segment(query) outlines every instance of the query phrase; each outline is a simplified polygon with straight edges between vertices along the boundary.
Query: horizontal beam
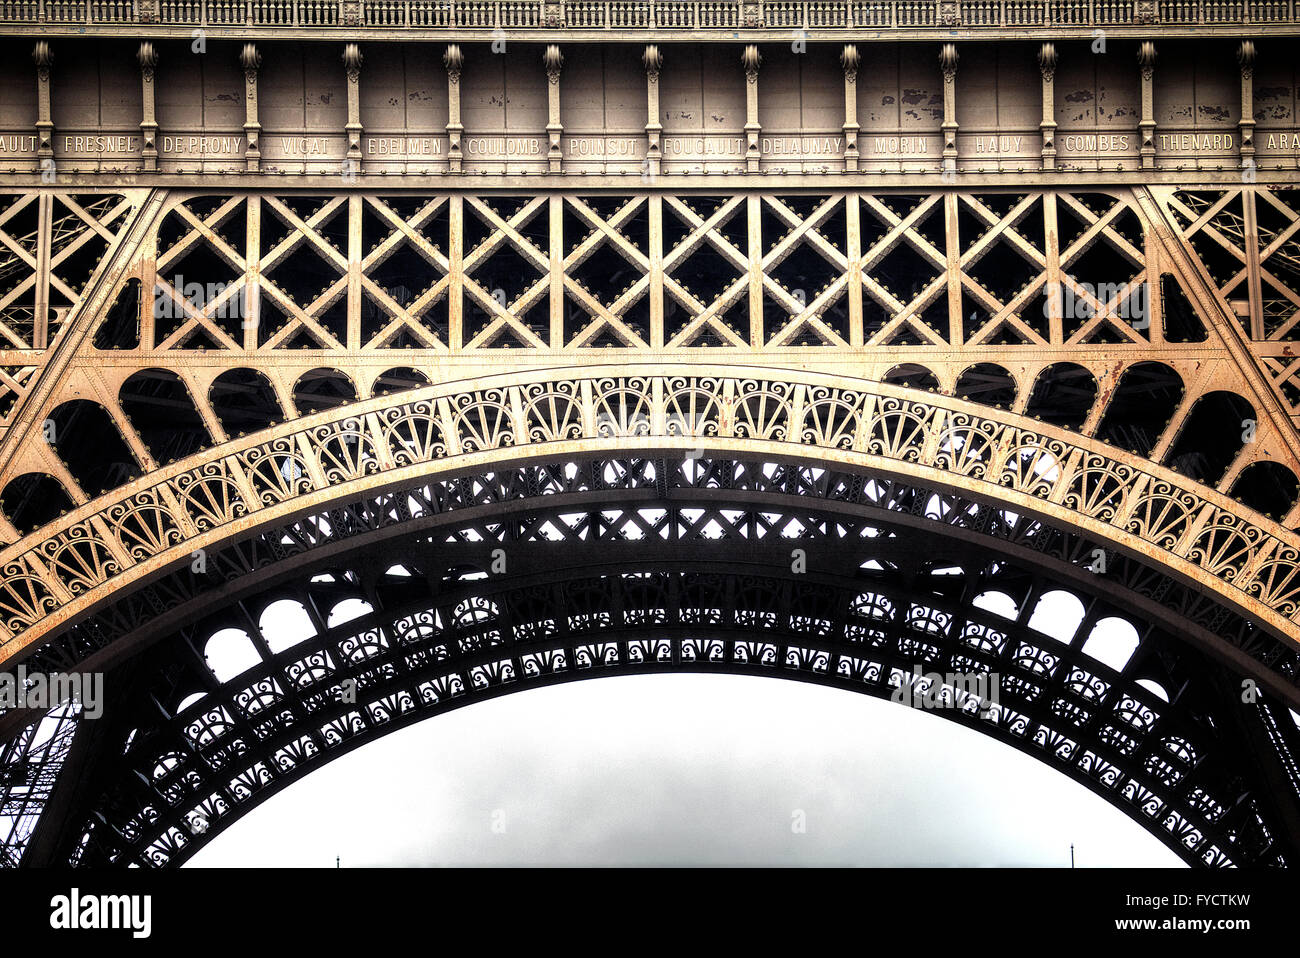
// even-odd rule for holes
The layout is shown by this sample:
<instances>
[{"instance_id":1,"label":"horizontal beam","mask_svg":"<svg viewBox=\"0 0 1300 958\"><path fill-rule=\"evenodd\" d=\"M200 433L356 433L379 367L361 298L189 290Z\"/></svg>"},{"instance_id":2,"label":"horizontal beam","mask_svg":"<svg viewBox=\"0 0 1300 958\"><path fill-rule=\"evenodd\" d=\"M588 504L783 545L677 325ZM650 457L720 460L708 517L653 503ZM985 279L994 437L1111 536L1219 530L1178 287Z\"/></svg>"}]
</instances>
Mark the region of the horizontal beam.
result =
<instances>
[{"instance_id":1,"label":"horizontal beam","mask_svg":"<svg viewBox=\"0 0 1300 958\"><path fill-rule=\"evenodd\" d=\"M509 31L512 39L564 36L576 38L718 40L771 36L795 30L809 38L852 36L859 41L877 37L921 39L965 33L989 37L1058 39L1089 36L1098 27L1116 34L1176 36L1237 35L1246 26L1265 26L1276 35L1294 34L1299 19L1296 0L1245 0L1234 4L1203 0L1067 0L1031 2L1020 0L805 0L766 3L761 0L583 0L203 0L13 0L0 11L0 33L26 35L185 36L198 27L213 37L358 38L358 31L374 39L490 39L494 30Z\"/></svg>"}]
</instances>

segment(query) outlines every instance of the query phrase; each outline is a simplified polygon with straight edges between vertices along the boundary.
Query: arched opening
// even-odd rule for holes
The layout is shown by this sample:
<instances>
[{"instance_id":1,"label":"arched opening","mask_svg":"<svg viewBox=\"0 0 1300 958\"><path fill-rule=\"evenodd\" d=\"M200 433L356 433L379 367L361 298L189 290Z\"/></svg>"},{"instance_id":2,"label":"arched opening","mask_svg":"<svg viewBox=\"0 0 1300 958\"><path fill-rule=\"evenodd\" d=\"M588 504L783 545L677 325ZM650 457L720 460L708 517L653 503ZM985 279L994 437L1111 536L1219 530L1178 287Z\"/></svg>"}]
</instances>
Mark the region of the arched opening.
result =
<instances>
[{"instance_id":1,"label":"arched opening","mask_svg":"<svg viewBox=\"0 0 1300 958\"><path fill-rule=\"evenodd\" d=\"M305 415L319 411L326 411L357 400L357 393L351 379L340 371L328 368L319 368L304 373L295 384L293 391L293 402L299 415Z\"/></svg>"},{"instance_id":2,"label":"arched opening","mask_svg":"<svg viewBox=\"0 0 1300 958\"><path fill-rule=\"evenodd\" d=\"M97 403L87 400L74 400L58 406L49 416L47 434L55 451L67 465L69 471L87 496L93 497L122 485L140 473L140 466L111 416Z\"/></svg>"},{"instance_id":3,"label":"arched opening","mask_svg":"<svg viewBox=\"0 0 1300 958\"><path fill-rule=\"evenodd\" d=\"M1118 672L1123 671L1139 645L1139 636L1137 630L1129 621L1116 617L1106 617L1097 621L1084 643L1082 651Z\"/></svg>"},{"instance_id":4,"label":"arched opening","mask_svg":"<svg viewBox=\"0 0 1300 958\"><path fill-rule=\"evenodd\" d=\"M262 430L286 418L272 385L264 375L254 370L239 368L222 373L213 383L208 395L214 412L228 438Z\"/></svg>"},{"instance_id":5,"label":"arched opening","mask_svg":"<svg viewBox=\"0 0 1300 958\"><path fill-rule=\"evenodd\" d=\"M998 365L989 363L982 363L971 366L961 374L957 381L954 393L958 398L975 402L988 406L1009 407L1015 400L1017 392L1015 381L1008 371Z\"/></svg>"},{"instance_id":6,"label":"arched opening","mask_svg":"<svg viewBox=\"0 0 1300 958\"><path fill-rule=\"evenodd\" d=\"M61 483L53 477L42 473L28 473L16 477L7 484L0 496L0 510L19 533L25 534L55 519L64 512L73 509L74 503Z\"/></svg>"},{"instance_id":7,"label":"arched opening","mask_svg":"<svg viewBox=\"0 0 1300 958\"><path fill-rule=\"evenodd\" d=\"M428 376L418 370L408 367L400 367L387 370L377 377L371 391L372 396L399 393L423 387L431 384Z\"/></svg>"},{"instance_id":8,"label":"arched opening","mask_svg":"<svg viewBox=\"0 0 1300 958\"><path fill-rule=\"evenodd\" d=\"M1096 400L1098 389L1096 380L1086 368L1074 363L1058 363L1046 367L1037 377L1026 408L1026 414L1055 425L1078 430L1086 420Z\"/></svg>"},{"instance_id":9,"label":"arched opening","mask_svg":"<svg viewBox=\"0 0 1300 958\"><path fill-rule=\"evenodd\" d=\"M1036 604L1028 624L1030 628L1063 643L1069 643L1077 631L1085 613L1083 604L1079 598L1071 593L1059 590L1052 590L1043 594Z\"/></svg>"},{"instance_id":10,"label":"arched opening","mask_svg":"<svg viewBox=\"0 0 1300 958\"><path fill-rule=\"evenodd\" d=\"M939 381L935 374L927 368L921 365L913 363L904 363L891 368L882 378L882 382L922 390L939 390Z\"/></svg>"},{"instance_id":11,"label":"arched opening","mask_svg":"<svg viewBox=\"0 0 1300 958\"><path fill-rule=\"evenodd\" d=\"M260 663L262 659L247 632L233 628L227 628L214 633L207 641L204 648L204 658L209 668L218 681L224 683L242 674Z\"/></svg>"},{"instance_id":12,"label":"arched opening","mask_svg":"<svg viewBox=\"0 0 1300 958\"><path fill-rule=\"evenodd\" d=\"M272 603L265 608L259 618L258 623L268 647L274 655L303 642L317 634L317 630L309 614L301 602L289 599L283 599Z\"/></svg>"},{"instance_id":13,"label":"arched opening","mask_svg":"<svg viewBox=\"0 0 1300 958\"><path fill-rule=\"evenodd\" d=\"M1216 484L1245 444L1253 439L1256 424L1253 406L1245 399L1231 392L1218 391L1207 394L1196 401L1164 460L1164 464L1195 480L1211 485Z\"/></svg>"},{"instance_id":14,"label":"arched opening","mask_svg":"<svg viewBox=\"0 0 1300 958\"><path fill-rule=\"evenodd\" d=\"M123 411L157 464L163 464L184 458L212 444L212 439L184 381L173 371L155 368L143 370L132 375L121 387L118 398Z\"/></svg>"},{"instance_id":15,"label":"arched opening","mask_svg":"<svg viewBox=\"0 0 1300 958\"><path fill-rule=\"evenodd\" d=\"M1277 519L1283 518L1293 506L1300 491L1300 482L1292 471L1282 464L1270 461L1257 461L1245 467L1232 485L1230 493L1252 509Z\"/></svg>"},{"instance_id":16,"label":"arched opening","mask_svg":"<svg viewBox=\"0 0 1300 958\"><path fill-rule=\"evenodd\" d=\"M1131 450L1142 456L1149 455L1169 423L1181 399L1184 387L1179 375L1163 363L1143 362L1129 367L1122 375L1109 401L1095 434L1097 438L1123 449Z\"/></svg>"}]
</instances>

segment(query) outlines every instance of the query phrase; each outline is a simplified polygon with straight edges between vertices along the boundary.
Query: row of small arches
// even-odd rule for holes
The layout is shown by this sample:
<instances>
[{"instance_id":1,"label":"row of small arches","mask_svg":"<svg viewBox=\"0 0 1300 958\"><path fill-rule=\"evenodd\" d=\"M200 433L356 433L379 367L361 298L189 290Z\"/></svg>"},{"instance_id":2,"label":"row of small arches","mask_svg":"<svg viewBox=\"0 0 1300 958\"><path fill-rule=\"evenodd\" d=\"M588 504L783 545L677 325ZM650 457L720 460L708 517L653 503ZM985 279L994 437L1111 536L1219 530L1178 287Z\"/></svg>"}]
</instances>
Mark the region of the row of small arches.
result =
<instances>
[{"instance_id":1,"label":"row of small arches","mask_svg":"<svg viewBox=\"0 0 1300 958\"><path fill-rule=\"evenodd\" d=\"M1197 398L1159 462L1194 480L1210 486L1217 485L1254 437L1257 413L1249 401L1231 391L1214 391ZM1090 435L1146 458L1159 446L1184 396L1182 377L1163 363L1148 361L1129 366L1120 377ZM1064 428L1080 431L1093 415L1099 393L1098 381L1086 367L1069 362L1053 364L1040 371L1024 405L1024 414ZM1234 481L1228 493L1258 512L1281 520L1300 496L1300 482L1291 468L1273 461L1259 460L1244 467ZM954 396L989 406L1012 408L1019 400L1019 389L1013 375L998 364L980 363L967 368L955 381ZM881 378L884 382L913 388L940 391L936 374L920 364L910 363L894 367Z\"/></svg>"},{"instance_id":2,"label":"row of small arches","mask_svg":"<svg viewBox=\"0 0 1300 958\"><path fill-rule=\"evenodd\" d=\"M228 438L261 430L298 415L335 408L360 398L350 377L329 367L308 371L297 380L290 394L291 409L285 409L268 377L258 371L241 367L223 372L213 382L206 399L213 419L225 436L218 436L210 429L184 380L172 370L152 368L138 371L123 383L117 398L122 412L156 466L183 459ZM90 400L71 400L52 410L42 432L86 497L92 497L119 487L146 470L112 416L101 404ZM28 473L12 479L0 494L0 512L22 535L50 521L73 507L73 498L58 479L43 473ZM429 386L429 377L414 368L398 367L379 374L372 387L372 396Z\"/></svg>"},{"instance_id":3,"label":"row of small arches","mask_svg":"<svg viewBox=\"0 0 1300 958\"><path fill-rule=\"evenodd\" d=\"M117 399L123 414L156 465L182 459L228 438L264 429L294 416L331 409L361 398L349 376L332 368L310 369L294 383L286 409L270 380L260 371L241 367L225 371L215 378L206 397L212 420L225 436L215 436L181 376L171 370L152 368L135 373L122 385ZM72 400L57 407L46 422L46 437L85 496L92 497L122 485L145 470L108 410L90 400ZM1248 401L1232 392L1216 391L1197 399L1160 461L1197 482L1215 486L1251 440L1256 411ZM1097 438L1147 458L1157 446L1182 400L1184 385L1176 372L1160 362L1141 362L1125 369L1091 433ZM1097 381L1086 368L1072 362L1048 365L1036 378L1023 413L1062 427L1079 430L1092 416L1099 392ZM57 478L41 473L28 473L12 479L0 494L0 512L23 535L73 507L73 499ZM1268 516L1284 518L1300 494L1300 481L1288 467L1262 459L1243 468L1228 492L1249 507ZM994 363L978 363L959 375L952 393L960 398L990 406L1013 407L1020 391L1010 372ZM428 386L430 378L415 368L397 367L380 374L371 386L371 396ZM917 389L940 389L938 377L925 367L911 362L889 369L882 381Z\"/></svg>"}]
</instances>

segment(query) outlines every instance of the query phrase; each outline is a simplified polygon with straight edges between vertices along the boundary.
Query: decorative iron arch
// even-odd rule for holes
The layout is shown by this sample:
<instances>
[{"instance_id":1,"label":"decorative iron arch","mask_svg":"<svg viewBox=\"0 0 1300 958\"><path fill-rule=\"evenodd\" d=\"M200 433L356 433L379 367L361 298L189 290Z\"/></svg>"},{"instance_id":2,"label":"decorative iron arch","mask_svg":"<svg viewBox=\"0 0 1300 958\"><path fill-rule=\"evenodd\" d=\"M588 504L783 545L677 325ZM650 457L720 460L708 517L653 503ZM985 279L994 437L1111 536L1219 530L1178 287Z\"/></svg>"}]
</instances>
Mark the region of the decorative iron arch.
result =
<instances>
[{"instance_id":1,"label":"decorative iron arch","mask_svg":"<svg viewBox=\"0 0 1300 958\"><path fill-rule=\"evenodd\" d=\"M404 535L400 549L365 549L319 557L287 579L233 601L208 603L211 611L140 653L115 709L94 730L102 752L127 759L109 767L59 831L40 838L55 860L87 865L177 865L262 801L335 757L417 720L512 691L598 676L685 671L775 675L896 699L903 685L924 692L915 672L994 676L997 702L958 691L941 715L1019 749L1070 776L1128 814L1192 864L1285 864L1292 858L1283 811L1244 758L1275 713L1241 707L1225 671L1168 629L1142 622L1093 588L1077 628L1054 639L1031 624L1039 599L1058 584L1041 566L1006 562L977 543L808 502L697 486L694 494L605 502L561 501L504 515L494 510ZM222 682L202 664L207 636L238 628L255 637L258 662ZM1135 623L1141 641L1119 671L1083 650L1098 621L1117 616ZM261 631L262 610L287 598L302 604L315 633L273 653ZM361 598L371 612L330 628L328 609ZM981 607L976 598L991 590L1011 596L1017 611L1009 616ZM510 557L505 570L484 576L496 547ZM805 551L806 570L791 568L792 546ZM1150 689L1152 682L1176 692L1168 702Z\"/></svg>"}]
</instances>

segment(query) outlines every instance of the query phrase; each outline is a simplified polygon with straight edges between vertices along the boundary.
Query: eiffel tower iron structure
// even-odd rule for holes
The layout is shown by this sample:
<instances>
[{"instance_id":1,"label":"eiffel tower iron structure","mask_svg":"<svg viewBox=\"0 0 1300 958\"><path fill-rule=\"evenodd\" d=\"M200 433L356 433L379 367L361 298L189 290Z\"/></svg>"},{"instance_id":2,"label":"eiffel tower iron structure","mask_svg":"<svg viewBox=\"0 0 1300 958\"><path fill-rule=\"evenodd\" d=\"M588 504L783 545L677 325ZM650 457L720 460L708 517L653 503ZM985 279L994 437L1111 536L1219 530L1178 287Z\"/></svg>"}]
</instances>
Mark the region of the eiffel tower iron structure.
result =
<instances>
[{"instance_id":1,"label":"eiffel tower iron structure","mask_svg":"<svg viewBox=\"0 0 1300 958\"><path fill-rule=\"evenodd\" d=\"M688 671L788 678L890 699L928 673L997 676L999 702L959 695L940 715L1039 759L1126 813L1191 865L1284 867L1300 862L1300 285L1300 2L1287 0L6 0L0 17L0 690L39 674L102 676L102 702L7 699L0 710L0 864L176 867L262 801L332 759L424 718L518 690L601 676Z\"/></svg>"}]
</instances>

